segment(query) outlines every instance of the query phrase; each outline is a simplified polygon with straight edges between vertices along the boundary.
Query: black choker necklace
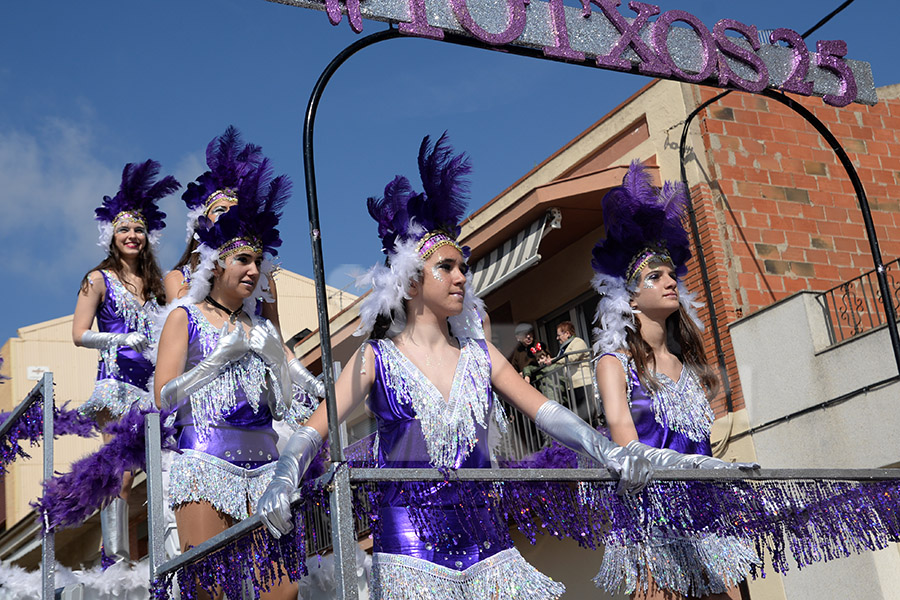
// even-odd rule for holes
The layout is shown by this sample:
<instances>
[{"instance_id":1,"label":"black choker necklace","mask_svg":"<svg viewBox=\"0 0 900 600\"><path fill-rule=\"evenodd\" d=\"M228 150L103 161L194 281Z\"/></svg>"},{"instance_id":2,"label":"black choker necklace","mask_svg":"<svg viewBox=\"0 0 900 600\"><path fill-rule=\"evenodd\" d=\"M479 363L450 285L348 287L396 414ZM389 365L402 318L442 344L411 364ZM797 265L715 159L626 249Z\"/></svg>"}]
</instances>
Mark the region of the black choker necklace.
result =
<instances>
[{"instance_id":1,"label":"black choker necklace","mask_svg":"<svg viewBox=\"0 0 900 600\"><path fill-rule=\"evenodd\" d=\"M228 314L230 323L234 324L239 316L243 311L243 305L236 310L232 311L218 302L214 300L211 296L207 295L205 299L206 302Z\"/></svg>"}]
</instances>

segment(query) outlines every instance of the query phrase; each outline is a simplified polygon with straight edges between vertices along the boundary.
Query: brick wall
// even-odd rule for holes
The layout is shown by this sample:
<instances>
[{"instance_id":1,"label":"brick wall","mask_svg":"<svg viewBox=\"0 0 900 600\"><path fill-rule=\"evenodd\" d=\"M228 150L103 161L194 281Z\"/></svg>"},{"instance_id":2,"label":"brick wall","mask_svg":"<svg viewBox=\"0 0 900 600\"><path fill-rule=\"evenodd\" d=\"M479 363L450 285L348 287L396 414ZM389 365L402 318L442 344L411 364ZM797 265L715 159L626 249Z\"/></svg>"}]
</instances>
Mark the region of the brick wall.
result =
<instances>
[{"instance_id":1,"label":"brick wall","mask_svg":"<svg viewBox=\"0 0 900 600\"><path fill-rule=\"evenodd\" d=\"M729 375L734 391L734 409L744 406L726 325L801 290L824 291L871 270L873 265L859 205L851 183L832 149L807 121L780 103L755 95L734 92L700 114L699 123L704 141L710 184L695 185L692 193L726 354ZM900 257L900 99L883 100L873 107L854 105L837 109L816 98L796 98L828 126L852 159L868 196L884 263ZM699 291L703 289L695 259L691 267L690 289ZM706 332L708 357L714 361L712 335ZM722 393L713 405L719 415L725 411ZM709 98L719 91L701 88L701 101Z\"/></svg>"}]
</instances>

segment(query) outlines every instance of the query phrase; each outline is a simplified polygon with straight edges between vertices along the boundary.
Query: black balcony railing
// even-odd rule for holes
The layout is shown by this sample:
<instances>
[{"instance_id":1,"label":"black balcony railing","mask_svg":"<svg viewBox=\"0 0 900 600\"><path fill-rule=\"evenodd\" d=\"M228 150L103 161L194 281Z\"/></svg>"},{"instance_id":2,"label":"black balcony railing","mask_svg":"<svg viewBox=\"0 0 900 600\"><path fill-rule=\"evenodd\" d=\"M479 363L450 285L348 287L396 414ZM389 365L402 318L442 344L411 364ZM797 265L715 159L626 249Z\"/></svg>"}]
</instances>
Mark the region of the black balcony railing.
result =
<instances>
[{"instance_id":1,"label":"black balcony railing","mask_svg":"<svg viewBox=\"0 0 900 600\"><path fill-rule=\"evenodd\" d=\"M831 345L838 343L887 323L882 295L877 281L875 269L858 277L843 283L818 295L817 299L824 311ZM900 281L896 275L900 266L900 258L884 265L891 296L890 300L896 311L900 303Z\"/></svg>"}]
</instances>

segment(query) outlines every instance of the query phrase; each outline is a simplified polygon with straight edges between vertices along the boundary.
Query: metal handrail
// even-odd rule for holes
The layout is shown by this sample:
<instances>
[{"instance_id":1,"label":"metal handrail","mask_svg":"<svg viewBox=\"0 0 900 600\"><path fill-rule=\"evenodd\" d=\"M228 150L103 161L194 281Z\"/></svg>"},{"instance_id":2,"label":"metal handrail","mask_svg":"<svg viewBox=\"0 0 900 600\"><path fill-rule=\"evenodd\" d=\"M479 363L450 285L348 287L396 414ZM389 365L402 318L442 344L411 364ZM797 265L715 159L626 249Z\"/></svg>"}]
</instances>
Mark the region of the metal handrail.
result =
<instances>
[{"instance_id":1,"label":"metal handrail","mask_svg":"<svg viewBox=\"0 0 900 600\"><path fill-rule=\"evenodd\" d=\"M831 480L871 482L900 479L900 472L896 469L764 469L749 471L727 469L695 470L673 469L654 471L652 481L746 481ZM613 482L617 479L604 469L507 469L462 469L450 472L449 479L455 481L490 481L593 482ZM198 560L261 527L263 523L260 515L253 515L163 565L157 572L157 577L164 577ZM396 481L443 481L448 479L447 473L436 469L418 468L348 468L342 465L319 478L319 482L324 483L332 480L336 471L349 471L349 478L352 483ZM292 495L291 506L296 509L304 500L299 490Z\"/></svg>"}]
</instances>

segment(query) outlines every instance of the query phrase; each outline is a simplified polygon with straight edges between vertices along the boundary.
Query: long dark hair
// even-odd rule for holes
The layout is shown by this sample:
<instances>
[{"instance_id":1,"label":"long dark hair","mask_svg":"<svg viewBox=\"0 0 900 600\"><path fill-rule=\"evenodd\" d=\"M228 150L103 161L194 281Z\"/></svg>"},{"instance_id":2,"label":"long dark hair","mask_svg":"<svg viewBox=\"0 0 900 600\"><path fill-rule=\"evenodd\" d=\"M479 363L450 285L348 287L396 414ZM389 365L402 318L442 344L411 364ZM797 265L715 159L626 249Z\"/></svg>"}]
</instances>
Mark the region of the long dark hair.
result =
<instances>
[{"instance_id":1,"label":"long dark hair","mask_svg":"<svg viewBox=\"0 0 900 600\"><path fill-rule=\"evenodd\" d=\"M179 270L186 265L190 265L190 269L191 271L195 270L199 261L199 256L194 252L200 243L192 236L185 249L185 250L172 270Z\"/></svg>"},{"instance_id":2,"label":"long dark hair","mask_svg":"<svg viewBox=\"0 0 900 600\"><path fill-rule=\"evenodd\" d=\"M145 245L138 255L136 265L136 273L143 283L144 298L154 298L160 306L166 305L166 295L162 280L162 274L157 262L148 235ZM116 276L132 293L136 293L136 289L124 280L122 276L122 259L114 237L110 243L107 257L96 266L88 271L83 278L80 287L80 293L86 294L90 284L88 276L93 272L99 270L108 270L113 272Z\"/></svg>"},{"instance_id":3,"label":"long dark hair","mask_svg":"<svg viewBox=\"0 0 900 600\"><path fill-rule=\"evenodd\" d=\"M679 303L679 308L668 317L665 322L667 348L697 375L707 394L707 398L711 399L717 394L719 382L716 374L707 361L703 346L701 333L684 308ZM661 386L653 374L655 370L655 358L650 346L641 335L640 319L635 319L635 328L626 330L627 346L639 377L644 385L655 392Z\"/></svg>"}]
</instances>

